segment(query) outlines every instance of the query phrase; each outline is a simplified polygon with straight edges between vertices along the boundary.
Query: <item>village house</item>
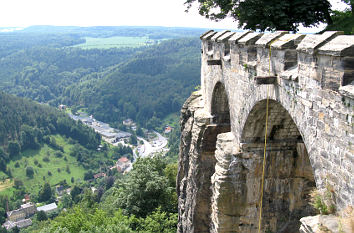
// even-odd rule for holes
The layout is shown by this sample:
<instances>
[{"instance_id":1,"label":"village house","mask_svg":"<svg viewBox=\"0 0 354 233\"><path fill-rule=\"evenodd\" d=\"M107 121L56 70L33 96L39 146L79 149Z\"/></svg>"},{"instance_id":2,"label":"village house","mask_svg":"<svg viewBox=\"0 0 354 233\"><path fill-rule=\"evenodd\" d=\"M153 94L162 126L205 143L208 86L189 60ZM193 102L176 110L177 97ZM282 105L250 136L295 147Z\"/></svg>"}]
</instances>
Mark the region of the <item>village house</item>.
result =
<instances>
[{"instance_id":1,"label":"village house","mask_svg":"<svg viewBox=\"0 0 354 233\"><path fill-rule=\"evenodd\" d=\"M27 218L35 214L36 212L36 206L33 204L29 202L30 203L23 204L20 209L14 210L7 212L8 220L14 222Z\"/></svg>"},{"instance_id":2,"label":"village house","mask_svg":"<svg viewBox=\"0 0 354 233\"><path fill-rule=\"evenodd\" d=\"M131 161L126 157L124 156L119 159L118 160L116 164L116 167L117 171L122 173L128 168L131 166Z\"/></svg>"},{"instance_id":3,"label":"village house","mask_svg":"<svg viewBox=\"0 0 354 233\"><path fill-rule=\"evenodd\" d=\"M21 204L21 208L7 212L7 221L2 226L8 230L11 229L15 227L22 228L32 225L32 221L28 218L32 216L37 212L35 204L29 202L22 205ZM29 195L26 199L26 195L24 200L28 199L29 201Z\"/></svg>"},{"instance_id":4,"label":"village house","mask_svg":"<svg viewBox=\"0 0 354 233\"><path fill-rule=\"evenodd\" d=\"M58 108L60 109L58 110L65 110L66 109L66 105L60 104Z\"/></svg>"},{"instance_id":5,"label":"village house","mask_svg":"<svg viewBox=\"0 0 354 233\"><path fill-rule=\"evenodd\" d=\"M173 128L170 126L166 126L164 132L165 134L169 134L168 133L172 132Z\"/></svg>"},{"instance_id":6,"label":"village house","mask_svg":"<svg viewBox=\"0 0 354 233\"><path fill-rule=\"evenodd\" d=\"M57 185L55 188L56 193L60 196L64 193L65 189L66 188L62 185Z\"/></svg>"},{"instance_id":7,"label":"village house","mask_svg":"<svg viewBox=\"0 0 354 233\"><path fill-rule=\"evenodd\" d=\"M97 179L102 177L106 177L106 174L102 172L100 173L94 174L94 179Z\"/></svg>"},{"instance_id":8,"label":"village house","mask_svg":"<svg viewBox=\"0 0 354 233\"><path fill-rule=\"evenodd\" d=\"M29 203L30 201L30 196L27 194L25 194L24 196L24 200L23 198L22 201L24 203Z\"/></svg>"},{"instance_id":9,"label":"village house","mask_svg":"<svg viewBox=\"0 0 354 233\"><path fill-rule=\"evenodd\" d=\"M129 118L123 121L123 125L130 126L132 126L134 123L132 119Z\"/></svg>"},{"instance_id":10,"label":"village house","mask_svg":"<svg viewBox=\"0 0 354 233\"><path fill-rule=\"evenodd\" d=\"M31 225L32 225L32 220L30 219L24 219L20 220L16 222L10 221L6 221L2 226L7 230L9 230L16 227L20 229L23 228L27 227Z\"/></svg>"}]
</instances>

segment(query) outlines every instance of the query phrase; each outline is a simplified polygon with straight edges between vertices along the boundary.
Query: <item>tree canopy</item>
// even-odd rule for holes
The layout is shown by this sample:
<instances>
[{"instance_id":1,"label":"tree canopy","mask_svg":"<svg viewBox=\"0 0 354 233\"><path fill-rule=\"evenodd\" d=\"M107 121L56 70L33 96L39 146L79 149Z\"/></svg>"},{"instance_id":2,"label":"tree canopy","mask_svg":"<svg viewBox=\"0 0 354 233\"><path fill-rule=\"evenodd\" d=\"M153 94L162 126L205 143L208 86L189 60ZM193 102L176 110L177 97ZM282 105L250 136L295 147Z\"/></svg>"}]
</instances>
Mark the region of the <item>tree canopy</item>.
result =
<instances>
[{"instance_id":1,"label":"tree canopy","mask_svg":"<svg viewBox=\"0 0 354 233\"><path fill-rule=\"evenodd\" d=\"M283 30L296 31L299 25L302 24L306 27L314 26L322 22L331 24L330 9L331 5L328 0L243 0L245 1L237 0L186 0L187 12L194 2L198 2L199 6L199 14L213 20L217 21L227 17L231 17L238 21L239 26L245 29L258 30Z\"/></svg>"}]
</instances>

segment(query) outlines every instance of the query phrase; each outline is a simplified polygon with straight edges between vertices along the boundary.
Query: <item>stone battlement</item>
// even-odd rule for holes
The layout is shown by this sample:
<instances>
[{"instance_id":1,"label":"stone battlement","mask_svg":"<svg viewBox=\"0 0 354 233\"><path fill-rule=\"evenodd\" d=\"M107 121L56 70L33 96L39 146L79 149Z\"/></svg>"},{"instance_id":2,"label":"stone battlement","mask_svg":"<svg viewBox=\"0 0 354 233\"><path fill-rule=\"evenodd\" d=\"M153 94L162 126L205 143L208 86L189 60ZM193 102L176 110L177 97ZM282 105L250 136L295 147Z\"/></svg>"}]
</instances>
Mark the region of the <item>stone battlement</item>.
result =
<instances>
[{"instance_id":1,"label":"stone battlement","mask_svg":"<svg viewBox=\"0 0 354 233\"><path fill-rule=\"evenodd\" d=\"M341 86L347 85L354 81L354 36L342 35L342 32L329 31L319 35L314 35L290 34L285 31L281 31L265 34L248 31L244 32L236 32L224 31L220 32L208 31L201 36L202 44L203 61L206 61L208 65L221 65L225 69L230 69L233 71L246 70L254 76L276 76L287 79L291 78L296 82L298 77L291 77L293 73L302 76L306 76L318 81L322 88L338 91Z\"/></svg>"}]
</instances>

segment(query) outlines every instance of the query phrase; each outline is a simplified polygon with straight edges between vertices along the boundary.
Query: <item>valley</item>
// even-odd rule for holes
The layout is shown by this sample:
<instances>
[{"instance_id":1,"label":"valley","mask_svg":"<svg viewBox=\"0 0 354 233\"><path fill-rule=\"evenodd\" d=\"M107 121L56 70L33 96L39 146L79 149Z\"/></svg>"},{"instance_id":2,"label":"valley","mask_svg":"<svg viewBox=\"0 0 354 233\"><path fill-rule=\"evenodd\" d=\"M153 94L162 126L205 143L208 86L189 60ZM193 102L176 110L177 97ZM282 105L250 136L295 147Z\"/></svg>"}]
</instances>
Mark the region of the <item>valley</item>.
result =
<instances>
[{"instance_id":1,"label":"valley","mask_svg":"<svg viewBox=\"0 0 354 233\"><path fill-rule=\"evenodd\" d=\"M128 229L145 229L151 216L164 218L167 229L175 229L177 208L175 185L179 139L178 112L184 100L197 85L200 73L199 66L199 42L197 38L201 29L145 27L107 27L87 28L38 26L16 31L0 33L0 98L1 104L0 141L0 220L8 230L18 227L24 232L38 232L38 228L45 232L53 232L64 217L64 226L68 228L66 216L83 211L109 218L121 212L127 216L140 218L138 226L133 220L125 224ZM35 213L23 219L6 219L12 209L21 212L23 204L33 203L36 207L57 204L55 212ZM98 205L100 213L90 208ZM146 195L145 200L140 200L141 195ZM125 222L120 216L116 221ZM44 199L42 194L50 192ZM49 218L55 223L43 220ZM69 232L79 232L71 228ZM64 214L63 209L69 210Z\"/></svg>"}]
</instances>

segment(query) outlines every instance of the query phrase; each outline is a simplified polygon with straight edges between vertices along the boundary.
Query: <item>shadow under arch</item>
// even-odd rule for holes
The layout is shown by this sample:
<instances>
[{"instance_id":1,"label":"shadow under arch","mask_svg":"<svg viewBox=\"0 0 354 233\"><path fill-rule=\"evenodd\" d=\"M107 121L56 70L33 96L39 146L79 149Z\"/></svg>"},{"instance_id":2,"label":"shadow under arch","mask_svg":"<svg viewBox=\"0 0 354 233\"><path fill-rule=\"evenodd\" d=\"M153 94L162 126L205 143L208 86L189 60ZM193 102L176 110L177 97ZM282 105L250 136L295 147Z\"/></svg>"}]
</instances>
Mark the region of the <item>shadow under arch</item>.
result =
<instances>
[{"instance_id":1,"label":"shadow under arch","mask_svg":"<svg viewBox=\"0 0 354 233\"><path fill-rule=\"evenodd\" d=\"M194 216L195 226L194 232L210 232L211 216L211 199L212 195L211 182L211 178L215 171L216 160L215 155L217 136L222 133L230 132L231 130L230 118L229 103L226 91L223 83L217 82L213 91L211 105L211 110L212 118L209 124L206 126L202 135L201 143L200 164L200 170L203 174L198 175L198 186L201 187L196 196L196 206L195 208L196 212Z\"/></svg>"},{"instance_id":2,"label":"shadow under arch","mask_svg":"<svg viewBox=\"0 0 354 233\"><path fill-rule=\"evenodd\" d=\"M297 126L288 112L280 103L274 100L269 100L268 117L267 144L264 189L262 222L263 232L268 229L272 232L295 233L299 232L299 228L300 224L299 219L304 216L312 215L314 210L308 203L309 193L315 187L315 181L307 150ZM258 222L258 218L260 191L264 146L264 142L266 118L266 100L262 100L255 104L249 114L243 128L241 137L242 153L244 158L251 158L254 165L254 170L249 172L248 176L244 182L248 183L252 183L255 185L247 185L245 193L256 193L255 198L259 200L253 200L253 214L258 217L252 226L246 226L249 228L255 228Z\"/></svg>"}]
</instances>

